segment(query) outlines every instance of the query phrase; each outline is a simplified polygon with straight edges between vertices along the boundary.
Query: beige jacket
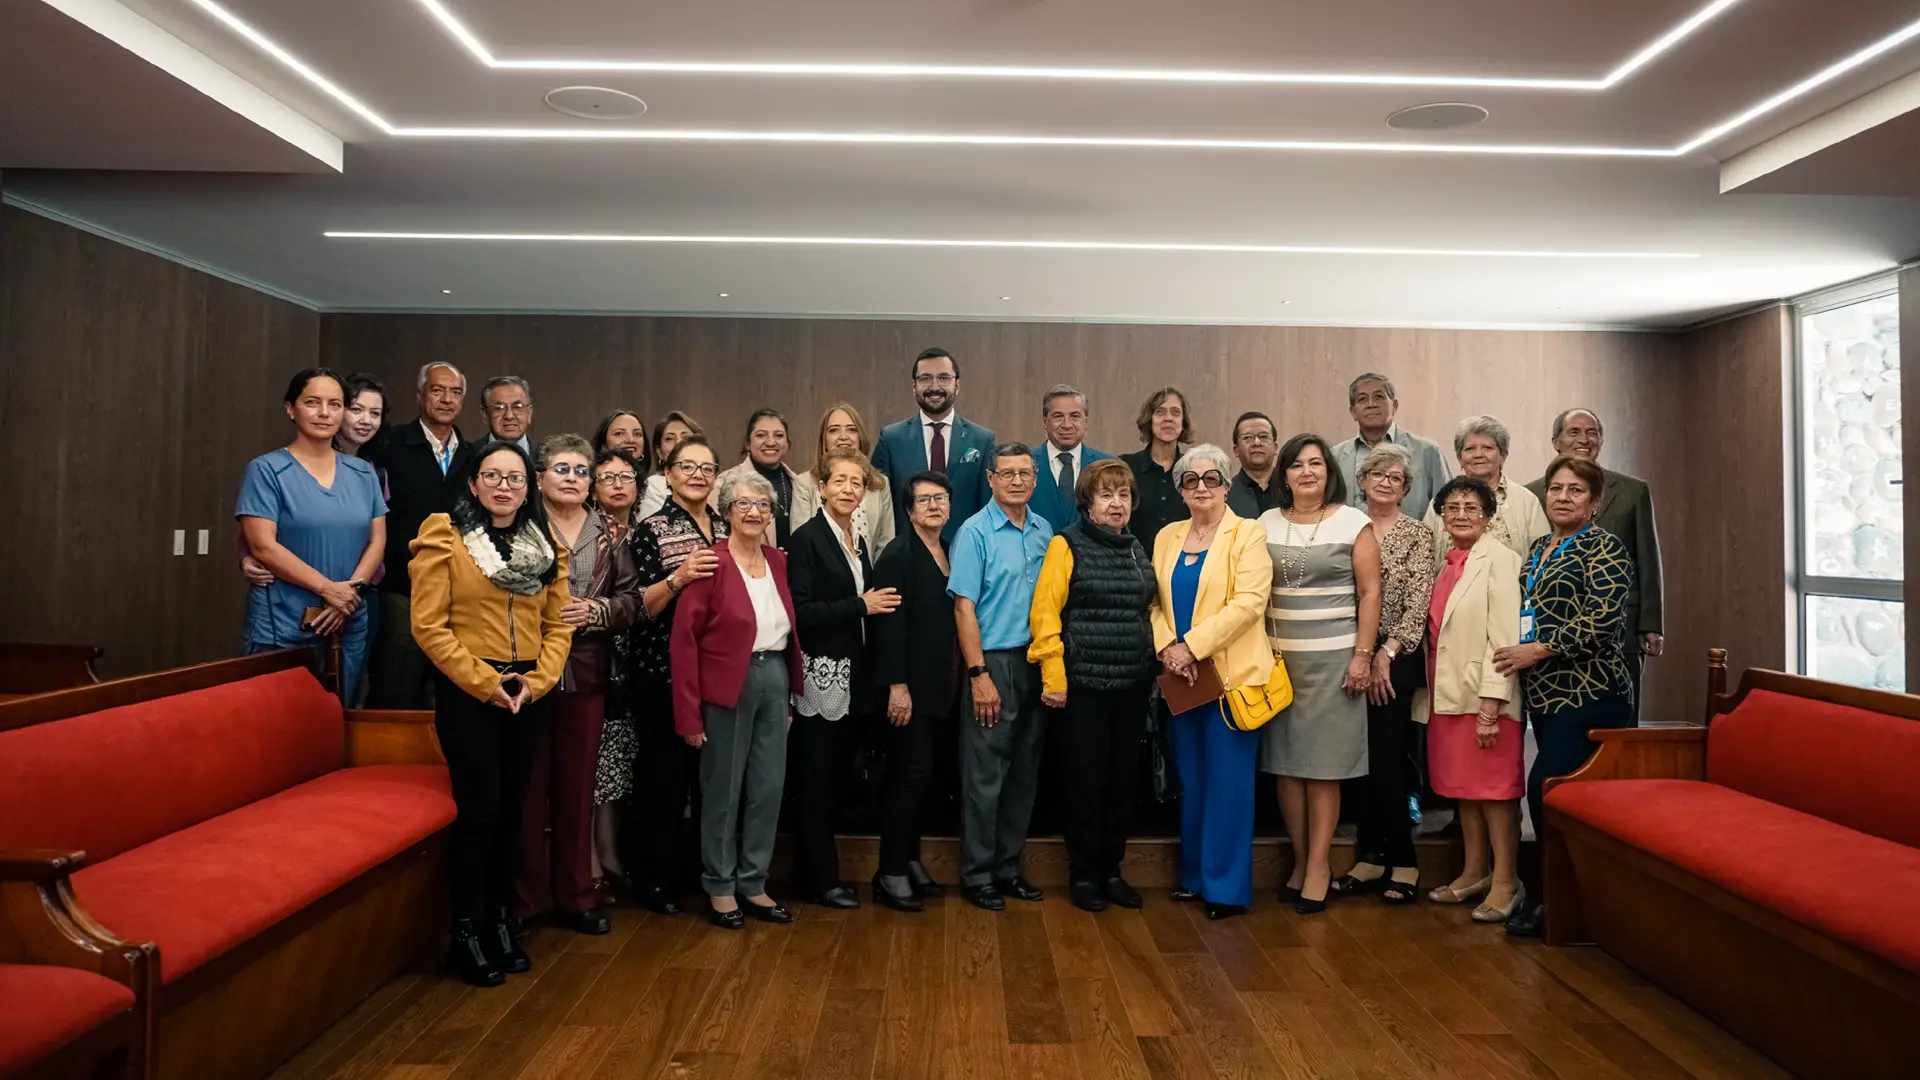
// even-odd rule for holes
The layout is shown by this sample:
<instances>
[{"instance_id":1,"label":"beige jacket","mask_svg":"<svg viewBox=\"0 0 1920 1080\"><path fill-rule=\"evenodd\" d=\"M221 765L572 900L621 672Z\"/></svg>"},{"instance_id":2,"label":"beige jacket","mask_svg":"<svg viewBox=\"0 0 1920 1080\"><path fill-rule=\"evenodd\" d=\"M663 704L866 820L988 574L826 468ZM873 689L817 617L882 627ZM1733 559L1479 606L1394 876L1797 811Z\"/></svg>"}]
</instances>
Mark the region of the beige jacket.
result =
<instances>
[{"instance_id":1,"label":"beige jacket","mask_svg":"<svg viewBox=\"0 0 1920 1080\"><path fill-rule=\"evenodd\" d=\"M1518 643L1521 605L1521 558L1488 532L1470 549L1462 575L1447 598L1439 633L1430 646L1437 650L1431 688L1417 695L1413 716L1423 724L1433 715L1470 715L1478 713L1482 697L1504 701L1501 715L1518 721L1521 705L1517 678L1502 676L1494 669L1493 654L1497 649Z\"/></svg>"}]
</instances>

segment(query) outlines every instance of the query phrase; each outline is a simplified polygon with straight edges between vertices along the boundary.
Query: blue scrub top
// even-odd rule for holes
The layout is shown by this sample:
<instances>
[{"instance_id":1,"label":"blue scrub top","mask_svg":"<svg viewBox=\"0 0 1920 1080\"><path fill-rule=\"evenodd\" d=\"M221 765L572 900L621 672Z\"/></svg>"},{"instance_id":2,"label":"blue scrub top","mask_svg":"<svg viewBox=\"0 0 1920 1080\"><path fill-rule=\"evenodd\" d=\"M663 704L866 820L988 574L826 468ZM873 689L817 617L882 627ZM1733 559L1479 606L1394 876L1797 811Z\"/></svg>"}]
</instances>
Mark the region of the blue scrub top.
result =
<instances>
[{"instance_id":1,"label":"blue scrub top","mask_svg":"<svg viewBox=\"0 0 1920 1080\"><path fill-rule=\"evenodd\" d=\"M1053 531L1048 522L1028 506L1025 527L1017 529L996 502L990 502L961 526L950 545L949 595L974 602L984 651L1025 648L1031 643L1031 609L1040 571Z\"/></svg>"},{"instance_id":2,"label":"blue scrub top","mask_svg":"<svg viewBox=\"0 0 1920 1080\"><path fill-rule=\"evenodd\" d=\"M235 510L236 517L255 517L275 521L277 541L317 572L334 581L348 581L370 543L372 521L388 513L375 468L359 458L336 453L336 469L332 489L323 487L284 447L254 459L247 466ZM305 608L322 606L323 601L313 592L281 579L271 585L251 590L248 611L248 640L263 644L292 644L310 636L300 628Z\"/></svg>"}]
</instances>

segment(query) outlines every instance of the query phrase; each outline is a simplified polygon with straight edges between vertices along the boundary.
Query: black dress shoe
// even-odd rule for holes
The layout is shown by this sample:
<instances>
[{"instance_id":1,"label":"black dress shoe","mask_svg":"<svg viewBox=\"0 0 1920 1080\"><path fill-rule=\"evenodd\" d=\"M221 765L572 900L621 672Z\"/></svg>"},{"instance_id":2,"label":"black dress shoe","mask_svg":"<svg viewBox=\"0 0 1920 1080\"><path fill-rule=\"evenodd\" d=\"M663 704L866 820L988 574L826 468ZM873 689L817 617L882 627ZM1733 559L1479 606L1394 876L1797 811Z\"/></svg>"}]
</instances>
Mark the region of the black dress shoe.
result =
<instances>
[{"instance_id":1,"label":"black dress shoe","mask_svg":"<svg viewBox=\"0 0 1920 1080\"><path fill-rule=\"evenodd\" d=\"M1218 904L1209 902L1204 905L1204 915L1208 920L1217 921L1246 914L1247 908L1241 905Z\"/></svg>"},{"instance_id":2,"label":"black dress shoe","mask_svg":"<svg viewBox=\"0 0 1920 1080\"><path fill-rule=\"evenodd\" d=\"M455 919L449 958L449 970L470 985L482 988L499 987L505 980L504 973L491 957L482 941L482 933L473 919Z\"/></svg>"},{"instance_id":3,"label":"black dress shoe","mask_svg":"<svg viewBox=\"0 0 1920 1080\"><path fill-rule=\"evenodd\" d=\"M755 904L743 896L735 896L741 909L754 919L764 922L783 925L793 923L794 917L788 909L777 903L765 905Z\"/></svg>"},{"instance_id":4,"label":"black dress shoe","mask_svg":"<svg viewBox=\"0 0 1920 1080\"><path fill-rule=\"evenodd\" d=\"M908 874L915 896L922 900L938 898L944 895L944 888L933 880L922 864L916 862L908 863Z\"/></svg>"},{"instance_id":5,"label":"black dress shoe","mask_svg":"<svg viewBox=\"0 0 1920 1080\"><path fill-rule=\"evenodd\" d=\"M892 893L883 884L878 874L872 881L872 895L874 903L900 912L917 913L924 911L924 905L920 898L911 891L903 896Z\"/></svg>"},{"instance_id":6,"label":"black dress shoe","mask_svg":"<svg viewBox=\"0 0 1920 1080\"><path fill-rule=\"evenodd\" d=\"M722 911L709 905L708 912L708 920L715 926L728 930L736 931L745 930L745 913L738 908L730 911Z\"/></svg>"},{"instance_id":7,"label":"black dress shoe","mask_svg":"<svg viewBox=\"0 0 1920 1080\"><path fill-rule=\"evenodd\" d=\"M963 886L963 896L968 902L981 909L997 912L1005 910L1005 901L999 890L992 884Z\"/></svg>"},{"instance_id":8,"label":"black dress shoe","mask_svg":"<svg viewBox=\"0 0 1920 1080\"><path fill-rule=\"evenodd\" d=\"M1003 895L1030 902L1037 902L1043 899L1045 893L1038 887L1034 886L1021 876L1017 875L1011 879L997 880L992 883L994 888Z\"/></svg>"},{"instance_id":9,"label":"black dress shoe","mask_svg":"<svg viewBox=\"0 0 1920 1080\"><path fill-rule=\"evenodd\" d=\"M1537 905L1525 912L1519 913L1509 918L1505 925L1508 936L1529 939L1542 937L1544 932L1544 905Z\"/></svg>"},{"instance_id":10,"label":"black dress shoe","mask_svg":"<svg viewBox=\"0 0 1920 1080\"><path fill-rule=\"evenodd\" d=\"M1122 878L1117 876L1107 879L1104 888L1105 898L1111 903L1124 908L1137 909L1142 907L1143 901L1139 892Z\"/></svg>"},{"instance_id":11,"label":"black dress shoe","mask_svg":"<svg viewBox=\"0 0 1920 1080\"><path fill-rule=\"evenodd\" d=\"M1170 897L1175 903L1187 903L1203 901L1204 897L1197 891L1183 888L1176 888L1171 892Z\"/></svg>"},{"instance_id":12,"label":"black dress shoe","mask_svg":"<svg viewBox=\"0 0 1920 1080\"><path fill-rule=\"evenodd\" d=\"M840 885L812 897L812 903L822 907L844 910L858 909L860 905L855 889L844 885Z\"/></svg>"},{"instance_id":13,"label":"black dress shoe","mask_svg":"<svg viewBox=\"0 0 1920 1080\"><path fill-rule=\"evenodd\" d=\"M529 971L531 966L530 959L521 947L513 931L513 920L508 908L496 908L490 912L488 924L481 932L482 943L491 959L506 974L520 974Z\"/></svg>"},{"instance_id":14,"label":"black dress shoe","mask_svg":"<svg viewBox=\"0 0 1920 1080\"><path fill-rule=\"evenodd\" d=\"M555 920L560 926L585 935L604 935L610 933L611 925L609 918L597 909L589 908L583 911L571 911L563 910L555 912Z\"/></svg>"},{"instance_id":15,"label":"black dress shoe","mask_svg":"<svg viewBox=\"0 0 1920 1080\"><path fill-rule=\"evenodd\" d=\"M647 910L660 915L674 915L680 913L680 908L671 892L656 884L639 891L636 897L637 902Z\"/></svg>"},{"instance_id":16,"label":"black dress shoe","mask_svg":"<svg viewBox=\"0 0 1920 1080\"><path fill-rule=\"evenodd\" d=\"M1098 913L1105 910L1107 904L1101 887L1092 881L1075 881L1070 884L1070 896L1073 906L1085 911Z\"/></svg>"}]
</instances>

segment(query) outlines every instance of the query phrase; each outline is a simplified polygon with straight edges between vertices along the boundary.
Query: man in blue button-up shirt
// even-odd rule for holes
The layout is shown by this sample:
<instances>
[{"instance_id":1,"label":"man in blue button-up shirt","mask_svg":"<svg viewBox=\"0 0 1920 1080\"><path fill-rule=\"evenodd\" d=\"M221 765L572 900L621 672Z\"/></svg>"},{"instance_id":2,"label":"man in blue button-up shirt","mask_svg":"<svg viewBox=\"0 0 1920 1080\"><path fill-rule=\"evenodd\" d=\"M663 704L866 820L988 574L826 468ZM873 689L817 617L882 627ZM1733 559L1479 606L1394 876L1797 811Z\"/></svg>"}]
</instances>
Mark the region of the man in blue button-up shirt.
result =
<instances>
[{"instance_id":1,"label":"man in blue button-up shirt","mask_svg":"<svg viewBox=\"0 0 1920 1080\"><path fill-rule=\"evenodd\" d=\"M1035 799L1039 764L1044 742L1038 667L1025 658L1031 636L1029 615L1043 560L1054 530L1028 506L1037 476L1032 451L1021 443L1007 443L994 447L987 475L993 501L961 525L950 547L949 593L954 599L960 649L968 671L974 723L963 723L961 750L963 809L962 889L967 901L987 910L1003 910L1005 894L1036 902L1043 894L1022 876L1021 856Z\"/></svg>"}]
</instances>

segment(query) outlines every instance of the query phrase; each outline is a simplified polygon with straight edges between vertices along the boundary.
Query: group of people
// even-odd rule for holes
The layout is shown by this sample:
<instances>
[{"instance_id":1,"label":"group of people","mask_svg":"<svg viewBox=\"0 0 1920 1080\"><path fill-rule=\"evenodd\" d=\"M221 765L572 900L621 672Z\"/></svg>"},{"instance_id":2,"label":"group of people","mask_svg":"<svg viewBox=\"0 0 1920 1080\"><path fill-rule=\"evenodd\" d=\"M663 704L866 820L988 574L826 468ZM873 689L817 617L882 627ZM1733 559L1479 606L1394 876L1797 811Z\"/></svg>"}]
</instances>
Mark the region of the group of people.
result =
<instances>
[{"instance_id":1,"label":"group of people","mask_svg":"<svg viewBox=\"0 0 1920 1080\"><path fill-rule=\"evenodd\" d=\"M468 381L446 362L419 370L417 422L385 426L386 389L372 377L307 369L286 390L292 443L251 462L239 498L249 651L340 642L342 695L378 708L433 708L458 810L451 857L456 971L478 986L527 969L521 922L544 914L583 934L609 931L602 909L619 893L657 913L678 913L678 823L695 820L706 918L728 929L795 918L766 888L784 793L793 793L794 889L819 906L857 908L861 896L841 878L833 828L853 737L868 724L884 732L880 862L870 900L911 913L942 892L920 858L920 821L943 749L958 756L962 898L988 911L1043 897L1021 864L1045 751L1061 753L1071 902L1087 911L1142 903L1122 872L1144 741L1162 732L1182 787L1180 899L1225 919L1249 907L1256 772L1272 773L1295 858L1280 896L1308 915L1337 897L1376 892L1389 904L1419 900L1410 797L1424 789L1459 802L1466 872L1425 895L1522 934L1540 932L1515 868L1522 797L1540 821L1540 782L1585 760L1589 729L1635 723L1639 658L1661 650L1658 548L1645 483L1597 465L1604 432L1591 410L1571 409L1553 423L1554 462L1533 485L1508 481L1509 431L1490 415L1460 422L1450 464L1437 445L1398 427L1394 384L1369 372L1348 387L1355 437L1279 436L1266 414L1240 415L1227 449L1195 439L1184 393L1157 389L1138 410L1139 450L1114 457L1087 445L1088 395L1062 384L1041 396L1041 443L1010 442L959 415L960 363L930 348L909 365L916 414L874 432L851 404L823 414L808 471L790 465L794 430L777 409L752 412L737 464L722 460L699 423L677 411L648 428L636 410L614 409L593 434L531 437L532 388L509 376L481 388L488 434L468 441L458 429ZM1329 859L1344 783L1357 795L1358 863L1336 880ZM1249 722L1233 695L1285 691L1292 704ZM1523 722L1539 742L1531 778L1523 776Z\"/></svg>"}]
</instances>

